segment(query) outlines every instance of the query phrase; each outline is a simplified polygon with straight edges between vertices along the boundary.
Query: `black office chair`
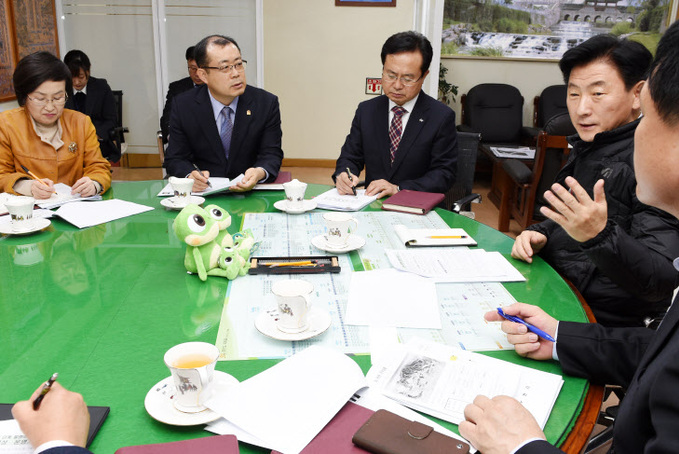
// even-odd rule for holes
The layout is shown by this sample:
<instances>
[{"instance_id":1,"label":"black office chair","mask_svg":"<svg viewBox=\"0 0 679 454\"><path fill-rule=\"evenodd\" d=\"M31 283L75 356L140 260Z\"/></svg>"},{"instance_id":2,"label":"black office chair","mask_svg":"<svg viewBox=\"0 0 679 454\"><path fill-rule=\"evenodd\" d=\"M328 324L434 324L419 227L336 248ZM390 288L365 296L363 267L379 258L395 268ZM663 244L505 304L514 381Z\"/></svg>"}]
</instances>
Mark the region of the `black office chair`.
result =
<instances>
[{"instance_id":1,"label":"black office chair","mask_svg":"<svg viewBox=\"0 0 679 454\"><path fill-rule=\"evenodd\" d=\"M463 212L471 212L471 202L480 203L481 199L481 194L472 193L478 146L481 138L480 134L476 133L462 132L458 132L457 137L458 149L457 168L456 179L454 184L445 194L443 205L445 209L458 213Z\"/></svg>"},{"instance_id":2,"label":"black office chair","mask_svg":"<svg viewBox=\"0 0 679 454\"><path fill-rule=\"evenodd\" d=\"M534 97L534 109L533 126L542 129L549 120L557 115L568 112L566 103L567 93L567 89L566 85L552 85L544 89L539 96Z\"/></svg>"},{"instance_id":3,"label":"black office chair","mask_svg":"<svg viewBox=\"0 0 679 454\"><path fill-rule=\"evenodd\" d=\"M123 125L123 107L122 100L123 94L122 90L112 90L113 96L116 102L117 120L116 126L110 132L110 138L114 143L118 152L117 159L113 159L109 158L111 161L116 162L121 158L123 151L123 145L125 141L124 133L129 133L129 128Z\"/></svg>"}]
</instances>

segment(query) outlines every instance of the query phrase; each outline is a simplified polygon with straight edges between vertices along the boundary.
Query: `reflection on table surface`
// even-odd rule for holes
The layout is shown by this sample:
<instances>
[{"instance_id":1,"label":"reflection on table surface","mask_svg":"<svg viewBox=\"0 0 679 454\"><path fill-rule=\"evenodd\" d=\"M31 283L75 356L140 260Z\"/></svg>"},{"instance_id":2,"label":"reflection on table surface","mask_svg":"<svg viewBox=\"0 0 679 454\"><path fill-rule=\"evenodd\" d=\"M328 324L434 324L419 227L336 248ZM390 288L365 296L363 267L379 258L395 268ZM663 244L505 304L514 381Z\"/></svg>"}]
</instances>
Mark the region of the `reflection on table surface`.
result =
<instances>
[{"instance_id":1,"label":"reflection on table surface","mask_svg":"<svg viewBox=\"0 0 679 454\"><path fill-rule=\"evenodd\" d=\"M163 355L169 347L182 342L197 340L215 343L228 283L226 279L211 276L206 282L186 273L183 262L185 247L172 232L172 222L177 213L163 208L157 195L165 183L161 181L115 183L105 198L118 198L155 207L152 211L81 231L57 218L45 231L33 235L0 238L0 345L3 360L0 366L0 402L13 402L28 398L35 389L54 372L59 372L59 380L66 387L83 394L87 404L111 406L111 412L90 449L98 453L111 453L123 446L171 441L211 435L201 427L173 427L155 421L145 411L143 401L150 387L170 374L163 362ZM511 261L528 278L526 283L509 283L504 285L517 300L539 305L560 320L586 321L585 314L577 299L564 281L543 260L537 259L532 265ZM587 382L568 376L545 430L549 442L560 444L568 434L587 390ZM273 203L284 196L280 190L211 196L208 201L226 209L233 217L230 233L238 232L243 213L274 211ZM468 218L441 210L439 214L453 227L463 227L485 250L497 250L509 257L513 240L505 235ZM216 368L243 380L271 366L278 360L220 361ZM493 352L489 355L560 374L560 367L555 362L535 362L518 357L514 352ZM329 187L309 184L307 198L324 192ZM365 373L370 365L369 356L354 356ZM241 452L266 452L249 445L241 445ZM367 210L379 209L382 202L372 202ZM445 426L456 430L456 426L443 422Z\"/></svg>"}]
</instances>

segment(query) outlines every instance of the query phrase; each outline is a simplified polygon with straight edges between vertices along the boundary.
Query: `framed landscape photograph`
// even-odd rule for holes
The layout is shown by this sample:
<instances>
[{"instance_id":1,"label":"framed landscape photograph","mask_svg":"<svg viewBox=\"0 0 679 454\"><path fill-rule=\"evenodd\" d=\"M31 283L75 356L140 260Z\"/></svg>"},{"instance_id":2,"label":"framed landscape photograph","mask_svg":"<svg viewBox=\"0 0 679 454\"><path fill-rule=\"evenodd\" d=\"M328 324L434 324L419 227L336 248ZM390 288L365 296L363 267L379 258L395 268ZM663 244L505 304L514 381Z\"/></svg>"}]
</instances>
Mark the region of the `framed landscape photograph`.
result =
<instances>
[{"instance_id":1,"label":"framed landscape photograph","mask_svg":"<svg viewBox=\"0 0 679 454\"><path fill-rule=\"evenodd\" d=\"M678 0L493 0L485 3L472 0L445 0L442 39L442 55L451 56L559 60L565 51L598 34L609 33L638 41L654 52L661 35L669 25L672 3Z\"/></svg>"}]
</instances>

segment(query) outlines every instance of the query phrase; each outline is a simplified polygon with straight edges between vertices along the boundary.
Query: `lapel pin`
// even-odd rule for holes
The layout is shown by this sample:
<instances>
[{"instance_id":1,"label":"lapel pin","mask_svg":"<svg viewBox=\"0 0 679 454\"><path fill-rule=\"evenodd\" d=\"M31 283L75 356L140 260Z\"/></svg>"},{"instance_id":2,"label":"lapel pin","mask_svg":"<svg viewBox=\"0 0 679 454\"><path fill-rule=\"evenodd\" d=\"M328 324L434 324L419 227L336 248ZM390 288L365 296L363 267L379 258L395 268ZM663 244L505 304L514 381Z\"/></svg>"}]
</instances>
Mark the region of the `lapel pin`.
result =
<instances>
[{"instance_id":1,"label":"lapel pin","mask_svg":"<svg viewBox=\"0 0 679 454\"><path fill-rule=\"evenodd\" d=\"M68 147L68 151L72 153L75 153L78 149L77 143L72 141Z\"/></svg>"},{"instance_id":2,"label":"lapel pin","mask_svg":"<svg viewBox=\"0 0 679 454\"><path fill-rule=\"evenodd\" d=\"M418 120L421 122L425 121L421 118Z\"/></svg>"},{"instance_id":3,"label":"lapel pin","mask_svg":"<svg viewBox=\"0 0 679 454\"><path fill-rule=\"evenodd\" d=\"M249 110L247 110L246 113L247 116L251 116L251 111Z\"/></svg>"}]
</instances>

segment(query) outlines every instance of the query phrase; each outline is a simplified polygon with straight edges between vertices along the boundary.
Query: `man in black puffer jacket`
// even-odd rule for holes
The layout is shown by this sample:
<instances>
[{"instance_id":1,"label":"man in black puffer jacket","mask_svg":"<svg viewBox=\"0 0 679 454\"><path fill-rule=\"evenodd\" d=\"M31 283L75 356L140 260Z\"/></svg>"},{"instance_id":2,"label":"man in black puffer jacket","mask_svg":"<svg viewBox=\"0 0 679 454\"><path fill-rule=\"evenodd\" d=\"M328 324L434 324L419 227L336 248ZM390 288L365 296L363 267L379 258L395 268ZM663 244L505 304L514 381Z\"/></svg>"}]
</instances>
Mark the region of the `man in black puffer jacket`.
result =
<instances>
[{"instance_id":1,"label":"man in black puffer jacket","mask_svg":"<svg viewBox=\"0 0 679 454\"><path fill-rule=\"evenodd\" d=\"M599 35L566 52L559 64L568 87L567 100L569 115L579 135L568 138L573 147L566 165L557 175L556 182L545 196L554 209L544 207L540 210L548 219L527 229L518 236L511 255L531 263L533 254L537 253L578 288L601 324L608 326L644 326L644 320L662 315L670 304L673 290L679 283L678 275L672 265L672 258L679 256L679 222L665 212L641 203L635 195L636 183L633 165L633 138L640 113L639 96L652 56L642 45L610 36Z\"/></svg>"}]
</instances>

